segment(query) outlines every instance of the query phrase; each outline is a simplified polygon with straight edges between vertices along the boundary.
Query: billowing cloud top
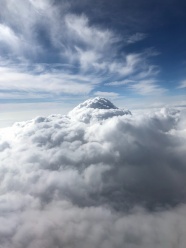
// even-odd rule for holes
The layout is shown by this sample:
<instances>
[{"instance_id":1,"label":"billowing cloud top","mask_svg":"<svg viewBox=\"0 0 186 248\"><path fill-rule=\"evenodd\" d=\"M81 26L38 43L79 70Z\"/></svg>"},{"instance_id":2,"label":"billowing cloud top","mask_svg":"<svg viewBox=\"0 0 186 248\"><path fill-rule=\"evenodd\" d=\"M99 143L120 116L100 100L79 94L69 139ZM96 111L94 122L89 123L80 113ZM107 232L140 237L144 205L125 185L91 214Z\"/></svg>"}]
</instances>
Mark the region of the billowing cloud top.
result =
<instances>
[{"instance_id":1,"label":"billowing cloud top","mask_svg":"<svg viewBox=\"0 0 186 248\"><path fill-rule=\"evenodd\" d=\"M109 101L103 98L96 98L79 105L66 116L58 115L52 115L48 117L38 117L32 120L15 124L9 128L3 129L0 133L0 193L0 235L1 247L6 248L41 248L62 247L91 248L98 247L102 248L129 247L133 248L166 247L178 247L185 248L186 244L185 232L186 228L186 164L186 141L185 118L183 114L176 110L166 109L148 114L138 115L131 115L129 111L118 109Z\"/></svg>"}]
</instances>

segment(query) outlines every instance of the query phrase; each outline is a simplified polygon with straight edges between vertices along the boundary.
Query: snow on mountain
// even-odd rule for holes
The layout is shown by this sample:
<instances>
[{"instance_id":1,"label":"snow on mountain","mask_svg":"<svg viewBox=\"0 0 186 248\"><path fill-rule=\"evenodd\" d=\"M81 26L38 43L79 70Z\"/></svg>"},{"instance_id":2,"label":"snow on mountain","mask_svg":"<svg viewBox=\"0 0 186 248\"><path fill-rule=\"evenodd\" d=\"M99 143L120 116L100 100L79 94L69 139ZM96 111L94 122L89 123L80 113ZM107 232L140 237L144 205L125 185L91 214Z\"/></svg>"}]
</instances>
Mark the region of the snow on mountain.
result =
<instances>
[{"instance_id":1,"label":"snow on mountain","mask_svg":"<svg viewBox=\"0 0 186 248\"><path fill-rule=\"evenodd\" d=\"M80 104L75 108L78 109L87 108L102 109L118 109L115 105L108 100L108 99L100 97L94 97L96 98L86 100L86 101Z\"/></svg>"},{"instance_id":2,"label":"snow on mountain","mask_svg":"<svg viewBox=\"0 0 186 248\"><path fill-rule=\"evenodd\" d=\"M129 110L121 109L118 108L112 103L108 100L104 98L98 97L94 97L96 98L86 100L86 101L80 104L71 111L69 112L68 116L73 119L76 120L82 121L87 123L91 121L102 120L110 118L116 116L131 115L131 113Z\"/></svg>"}]
</instances>

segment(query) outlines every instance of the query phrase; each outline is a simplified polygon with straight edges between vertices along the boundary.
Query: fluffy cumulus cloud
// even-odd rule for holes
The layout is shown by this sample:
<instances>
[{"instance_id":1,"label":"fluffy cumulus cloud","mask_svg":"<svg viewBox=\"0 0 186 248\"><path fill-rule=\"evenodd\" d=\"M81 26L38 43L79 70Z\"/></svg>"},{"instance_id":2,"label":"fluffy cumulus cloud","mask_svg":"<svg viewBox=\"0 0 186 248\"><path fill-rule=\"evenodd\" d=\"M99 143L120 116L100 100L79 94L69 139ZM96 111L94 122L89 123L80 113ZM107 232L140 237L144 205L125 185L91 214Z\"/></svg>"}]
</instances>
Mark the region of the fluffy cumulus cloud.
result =
<instances>
[{"instance_id":1,"label":"fluffy cumulus cloud","mask_svg":"<svg viewBox=\"0 0 186 248\"><path fill-rule=\"evenodd\" d=\"M79 105L65 116L59 115L52 115L48 117L38 117L32 120L14 124L11 128L2 129L0 136L0 194L0 239L2 248L35 248L68 247L85 248L89 247L112 248L128 247L132 248L167 247L177 247L184 248L186 244L186 167L185 163L186 135L184 114L176 110L164 109L153 113L136 115L125 109L119 109L106 99L97 97Z\"/></svg>"}]
</instances>

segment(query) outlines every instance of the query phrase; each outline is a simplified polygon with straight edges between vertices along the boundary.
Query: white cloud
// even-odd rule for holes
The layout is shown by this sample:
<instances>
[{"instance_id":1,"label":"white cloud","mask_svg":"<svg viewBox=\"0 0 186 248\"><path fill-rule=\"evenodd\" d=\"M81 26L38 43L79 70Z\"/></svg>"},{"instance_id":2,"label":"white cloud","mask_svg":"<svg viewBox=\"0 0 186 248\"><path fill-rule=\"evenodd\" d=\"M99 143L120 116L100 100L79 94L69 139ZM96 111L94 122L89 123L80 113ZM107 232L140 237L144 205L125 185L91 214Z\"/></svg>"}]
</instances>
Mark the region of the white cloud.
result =
<instances>
[{"instance_id":1,"label":"white cloud","mask_svg":"<svg viewBox=\"0 0 186 248\"><path fill-rule=\"evenodd\" d=\"M111 86L125 86L126 89L129 89L140 95L154 95L166 93L167 89L160 86L155 80L151 78L152 79L147 79L141 80L139 76L139 79L133 79L135 80L129 79L127 79L119 81L115 81L108 83L107 83L104 85Z\"/></svg>"},{"instance_id":2,"label":"white cloud","mask_svg":"<svg viewBox=\"0 0 186 248\"><path fill-rule=\"evenodd\" d=\"M153 80L142 80L144 81L139 81L138 83L130 85L129 87L137 93L143 95L153 95L162 94L166 92L167 90L164 88L160 86Z\"/></svg>"},{"instance_id":3,"label":"white cloud","mask_svg":"<svg viewBox=\"0 0 186 248\"><path fill-rule=\"evenodd\" d=\"M8 26L1 24L0 25L0 42L4 42L2 43L6 44L14 50L16 50L20 49L20 41L19 39L13 31L14 30L11 30Z\"/></svg>"},{"instance_id":4,"label":"white cloud","mask_svg":"<svg viewBox=\"0 0 186 248\"><path fill-rule=\"evenodd\" d=\"M110 92L96 91L94 94L94 95L102 97L110 98L115 99L113 98L118 98L119 96L119 94L115 92Z\"/></svg>"},{"instance_id":5,"label":"white cloud","mask_svg":"<svg viewBox=\"0 0 186 248\"><path fill-rule=\"evenodd\" d=\"M124 57L124 62L122 63L114 62L109 65L109 68L110 72L114 73L116 72L120 75L124 76L128 76L138 72L144 63L144 58L141 57L141 54L129 54Z\"/></svg>"},{"instance_id":6,"label":"white cloud","mask_svg":"<svg viewBox=\"0 0 186 248\"><path fill-rule=\"evenodd\" d=\"M47 99L51 98L51 95L46 93L35 94L30 92L25 92L23 91L19 92L5 91L1 91L0 93L0 97L1 101L3 99L10 99L8 100L13 99L38 99L42 98L44 99L49 98Z\"/></svg>"},{"instance_id":7,"label":"white cloud","mask_svg":"<svg viewBox=\"0 0 186 248\"><path fill-rule=\"evenodd\" d=\"M79 61L82 69L85 70L85 71L90 69L90 65L92 68L92 66L96 67L97 63L97 62L100 58L101 57L97 52L89 50L90 51L84 51L79 48L76 48L76 49L78 53Z\"/></svg>"},{"instance_id":8,"label":"white cloud","mask_svg":"<svg viewBox=\"0 0 186 248\"><path fill-rule=\"evenodd\" d=\"M29 1L20 0L18 5L16 0L12 0L9 2L2 0L1 5L3 10L0 14L1 22L1 26L0 30L1 35L1 39L3 39L4 45L9 46L9 51L7 51L9 57L14 61L15 59L15 54L17 55L16 59L19 59L23 61L27 60L31 60L36 57L41 55L43 51L42 45L38 43L37 38L36 25L38 22L38 15L34 8L31 6ZM41 21L42 19L39 14Z\"/></svg>"},{"instance_id":9,"label":"white cloud","mask_svg":"<svg viewBox=\"0 0 186 248\"><path fill-rule=\"evenodd\" d=\"M71 36L73 42L74 39L78 39L89 47L91 47L96 50L100 51L108 49L111 45L119 41L119 39L112 31L104 29L94 26L90 26L87 16L83 15L79 16L70 14L65 16L65 22L69 31L69 35Z\"/></svg>"},{"instance_id":10,"label":"white cloud","mask_svg":"<svg viewBox=\"0 0 186 248\"><path fill-rule=\"evenodd\" d=\"M9 3L3 0L2 5L3 10L0 14L2 22L0 25L0 33L3 44L7 46L9 59L12 60L7 66L7 70L10 74L9 76L4 70L4 81L11 79L13 81L7 83L7 88L26 90L60 92L67 94L71 94L75 92L86 94L90 92L94 87L95 83L101 85L105 80L122 81L128 80L128 77L135 77L134 81L140 78L156 76L157 68L148 62L149 53L129 53L121 52L122 38L119 34L112 30L90 22L89 17L83 14L79 15L70 13L70 4L63 2L60 6L56 5L54 1L37 1L33 0L27 1L19 0L19 6L15 0L13 0ZM48 71L45 75L42 70L39 75L35 76L26 71L20 73L20 63L25 63L29 66L36 62L40 63L44 61ZM57 61L60 65L60 69L56 69L55 74L50 74L51 66L51 59ZM143 38L145 34L137 33L130 37L130 40L136 41ZM71 77L75 72L78 84L73 80L66 83L62 78ZM17 66L14 67L14 71L10 71L11 64L15 59L16 52ZM84 80L85 84L79 84L80 78ZM29 82L27 83L19 82L23 80ZM2 82L3 89L6 88L4 83ZM56 77L60 77L61 83ZM29 83L34 80L36 83Z\"/></svg>"},{"instance_id":11,"label":"white cloud","mask_svg":"<svg viewBox=\"0 0 186 248\"><path fill-rule=\"evenodd\" d=\"M94 80L92 79L90 84L90 78L76 75L71 75L67 73L62 73L58 71L56 72L48 72L40 74L37 74L21 71L16 70L18 69L5 67L0 67L1 76L0 81L0 86L1 90L9 90L9 98L12 91L20 91L19 95L23 95L24 92L26 98L26 95L30 96L33 92L36 98L38 93L38 97L43 97L43 93L46 93L50 95L56 95L64 93L69 94L77 95L88 94L93 88ZM14 96L14 92L12 92L12 99Z\"/></svg>"},{"instance_id":12,"label":"white cloud","mask_svg":"<svg viewBox=\"0 0 186 248\"><path fill-rule=\"evenodd\" d=\"M141 33L136 33L132 35L128 38L127 42L130 44L135 43L144 39L147 37L147 34Z\"/></svg>"},{"instance_id":13,"label":"white cloud","mask_svg":"<svg viewBox=\"0 0 186 248\"><path fill-rule=\"evenodd\" d=\"M78 107L90 121L73 119L71 114L66 116L54 115L47 117L38 117L30 121L19 123L0 132L0 184L0 217L1 223L0 232L1 246L5 248L46 247L82 247L127 247L144 248L155 247L159 248L172 246L184 248L186 244L185 234L186 192L185 146L186 142L185 117L178 111L167 109L142 115L127 115L123 110L115 108L112 104L102 99L97 98L82 104ZM105 105L104 109L96 108ZM116 114L111 116L111 111ZM105 118L107 112L109 118Z\"/></svg>"},{"instance_id":14,"label":"white cloud","mask_svg":"<svg viewBox=\"0 0 186 248\"><path fill-rule=\"evenodd\" d=\"M150 79L155 79L158 74L159 74L160 70L161 69L157 66L153 65L148 65L150 66L146 67L146 69L142 70L135 76L134 75L134 80L141 80L152 78Z\"/></svg>"},{"instance_id":15,"label":"white cloud","mask_svg":"<svg viewBox=\"0 0 186 248\"><path fill-rule=\"evenodd\" d=\"M111 86L120 86L125 85L131 83L135 83L136 81L128 79L124 80L118 81L109 82L111 83L107 83L104 85Z\"/></svg>"},{"instance_id":16,"label":"white cloud","mask_svg":"<svg viewBox=\"0 0 186 248\"><path fill-rule=\"evenodd\" d=\"M45 10L49 10L47 9L51 8L51 6L54 1L52 0L39 0L41 1L33 0L29 0L29 1L36 9L41 11Z\"/></svg>"},{"instance_id":17,"label":"white cloud","mask_svg":"<svg viewBox=\"0 0 186 248\"><path fill-rule=\"evenodd\" d=\"M179 86L178 88L182 88L180 89L185 88L186 88L186 80L184 81L182 81Z\"/></svg>"}]
</instances>

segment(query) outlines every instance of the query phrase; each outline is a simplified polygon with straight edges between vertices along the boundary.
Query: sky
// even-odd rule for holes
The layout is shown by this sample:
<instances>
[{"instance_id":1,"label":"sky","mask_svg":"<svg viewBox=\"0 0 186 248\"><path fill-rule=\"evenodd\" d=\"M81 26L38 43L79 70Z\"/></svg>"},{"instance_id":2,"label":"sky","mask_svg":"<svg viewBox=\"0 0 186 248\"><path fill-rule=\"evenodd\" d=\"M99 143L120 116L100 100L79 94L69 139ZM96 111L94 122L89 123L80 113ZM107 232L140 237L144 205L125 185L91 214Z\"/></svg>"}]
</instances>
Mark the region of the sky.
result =
<instances>
[{"instance_id":1,"label":"sky","mask_svg":"<svg viewBox=\"0 0 186 248\"><path fill-rule=\"evenodd\" d=\"M1 0L0 11L0 196L0 248L7 248L145 248L186 248L186 243L186 77L186 30L186 3L181 0L65 0Z\"/></svg>"},{"instance_id":2,"label":"sky","mask_svg":"<svg viewBox=\"0 0 186 248\"><path fill-rule=\"evenodd\" d=\"M1 0L0 23L0 95L1 127L9 125L16 121L32 118L38 115L47 115L53 113L66 113L79 103L89 98L100 96L112 99L121 107L126 106L131 109L140 108L165 106L186 106L185 98L186 78L186 54L185 50L186 36L185 26L186 22L185 9L185 1L167 0L149 0L132 1L126 0L87 0L70 1L48 0Z\"/></svg>"}]
</instances>

